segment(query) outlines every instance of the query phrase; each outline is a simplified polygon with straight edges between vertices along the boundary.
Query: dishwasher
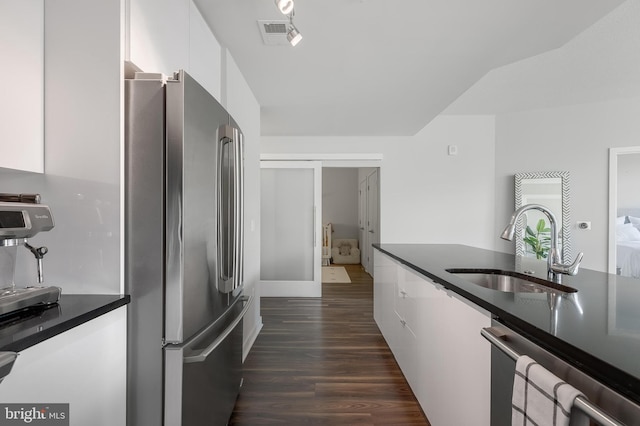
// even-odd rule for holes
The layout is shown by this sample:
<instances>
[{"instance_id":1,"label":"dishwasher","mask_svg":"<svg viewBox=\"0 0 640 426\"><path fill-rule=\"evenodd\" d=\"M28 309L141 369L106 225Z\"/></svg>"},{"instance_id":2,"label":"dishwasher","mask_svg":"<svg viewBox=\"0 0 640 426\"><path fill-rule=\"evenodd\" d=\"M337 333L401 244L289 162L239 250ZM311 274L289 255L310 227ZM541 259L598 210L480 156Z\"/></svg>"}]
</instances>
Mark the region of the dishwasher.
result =
<instances>
[{"instance_id":1,"label":"dishwasher","mask_svg":"<svg viewBox=\"0 0 640 426\"><path fill-rule=\"evenodd\" d=\"M492 326L481 330L481 334L492 344L491 353L491 426L511 426L511 403L516 360L521 355L527 355L555 375L583 393L587 398L578 397L574 403L574 412L578 409L589 417L591 425L621 426L631 426L640 425L640 406L552 354L513 330L493 319Z\"/></svg>"}]
</instances>

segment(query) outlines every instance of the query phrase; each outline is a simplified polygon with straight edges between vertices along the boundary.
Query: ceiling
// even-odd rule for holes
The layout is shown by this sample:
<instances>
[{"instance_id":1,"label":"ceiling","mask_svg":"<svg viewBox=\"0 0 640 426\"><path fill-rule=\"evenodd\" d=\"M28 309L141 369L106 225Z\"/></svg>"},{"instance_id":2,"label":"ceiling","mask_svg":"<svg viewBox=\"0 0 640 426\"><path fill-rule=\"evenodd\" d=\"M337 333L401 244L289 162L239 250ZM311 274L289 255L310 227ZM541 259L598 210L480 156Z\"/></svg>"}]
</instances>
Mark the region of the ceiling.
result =
<instances>
[{"instance_id":1,"label":"ceiling","mask_svg":"<svg viewBox=\"0 0 640 426\"><path fill-rule=\"evenodd\" d=\"M410 136L415 134L489 71L495 68L560 47L624 1L575 0L295 0L295 24L305 38L296 46L263 44L257 20L284 20L273 0L194 0L221 44L228 48L261 106L261 134L267 136Z\"/></svg>"}]
</instances>

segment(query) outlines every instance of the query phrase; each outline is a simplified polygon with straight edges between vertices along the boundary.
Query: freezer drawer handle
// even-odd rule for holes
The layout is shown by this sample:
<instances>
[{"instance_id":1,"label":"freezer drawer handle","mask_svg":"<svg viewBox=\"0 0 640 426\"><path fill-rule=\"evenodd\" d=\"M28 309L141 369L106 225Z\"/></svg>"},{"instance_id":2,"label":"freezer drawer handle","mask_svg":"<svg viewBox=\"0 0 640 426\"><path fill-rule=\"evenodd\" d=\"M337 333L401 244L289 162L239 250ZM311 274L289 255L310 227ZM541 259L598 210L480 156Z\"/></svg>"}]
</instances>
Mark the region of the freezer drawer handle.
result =
<instances>
[{"instance_id":1,"label":"freezer drawer handle","mask_svg":"<svg viewBox=\"0 0 640 426\"><path fill-rule=\"evenodd\" d=\"M184 358L184 363L190 363L203 362L228 336L243 318L246 313L252 304L254 295L249 297L243 296L241 300L245 305L240 313L226 329L207 347L196 354Z\"/></svg>"},{"instance_id":2,"label":"freezer drawer handle","mask_svg":"<svg viewBox=\"0 0 640 426\"><path fill-rule=\"evenodd\" d=\"M13 352L6 352L0 352L0 383L10 373L16 359L19 353Z\"/></svg>"},{"instance_id":3,"label":"freezer drawer handle","mask_svg":"<svg viewBox=\"0 0 640 426\"><path fill-rule=\"evenodd\" d=\"M609 426L624 426L624 424L618 421L584 398L579 396L574 400L574 405L588 416L602 425ZM481 329L481 335L497 348L514 360L516 360L521 356L518 352L505 343L506 335L499 330L493 327L489 327Z\"/></svg>"}]
</instances>

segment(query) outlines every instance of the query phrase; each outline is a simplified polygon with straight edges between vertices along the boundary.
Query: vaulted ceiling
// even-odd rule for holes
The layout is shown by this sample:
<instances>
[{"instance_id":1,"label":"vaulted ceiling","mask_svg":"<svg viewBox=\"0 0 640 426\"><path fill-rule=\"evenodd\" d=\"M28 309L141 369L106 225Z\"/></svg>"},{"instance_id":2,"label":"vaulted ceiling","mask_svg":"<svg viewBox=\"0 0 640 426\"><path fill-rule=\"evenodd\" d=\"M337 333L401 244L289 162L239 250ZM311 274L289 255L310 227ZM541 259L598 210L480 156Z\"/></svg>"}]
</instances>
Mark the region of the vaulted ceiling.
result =
<instances>
[{"instance_id":1,"label":"vaulted ceiling","mask_svg":"<svg viewBox=\"0 0 640 426\"><path fill-rule=\"evenodd\" d=\"M560 47L624 1L620 0L356 0L295 0L295 24L304 38L295 48L288 45L265 45L260 34L258 20L286 20L272 0L194 0L221 44L228 48L261 105L262 135L349 136L414 135L490 70Z\"/></svg>"}]
</instances>

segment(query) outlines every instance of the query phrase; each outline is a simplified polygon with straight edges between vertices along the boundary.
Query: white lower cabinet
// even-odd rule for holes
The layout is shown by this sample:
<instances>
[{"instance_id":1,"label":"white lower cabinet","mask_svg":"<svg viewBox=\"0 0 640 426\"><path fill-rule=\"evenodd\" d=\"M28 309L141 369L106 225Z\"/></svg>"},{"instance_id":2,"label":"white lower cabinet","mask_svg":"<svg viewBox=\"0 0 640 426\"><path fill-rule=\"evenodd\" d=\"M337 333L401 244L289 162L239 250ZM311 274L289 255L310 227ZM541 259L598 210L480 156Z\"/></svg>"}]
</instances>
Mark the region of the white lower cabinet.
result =
<instances>
[{"instance_id":1,"label":"white lower cabinet","mask_svg":"<svg viewBox=\"0 0 640 426\"><path fill-rule=\"evenodd\" d=\"M490 344L479 335L481 328L490 326L491 318L489 313L376 250L374 277L374 317L415 395L433 426L490 425Z\"/></svg>"},{"instance_id":2,"label":"white lower cabinet","mask_svg":"<svg viewBox=\"0 0 640 426\"><path fill-rule=\"evenodd\" d=\"M24 405L50 403L69 403L69 425L74 426L124 426L126 422L126 307L121 307L95 319L42 342L20 352L10 373L0 384L0 402L5 403L18 403Z\"/></svg>"}]
</instances>

